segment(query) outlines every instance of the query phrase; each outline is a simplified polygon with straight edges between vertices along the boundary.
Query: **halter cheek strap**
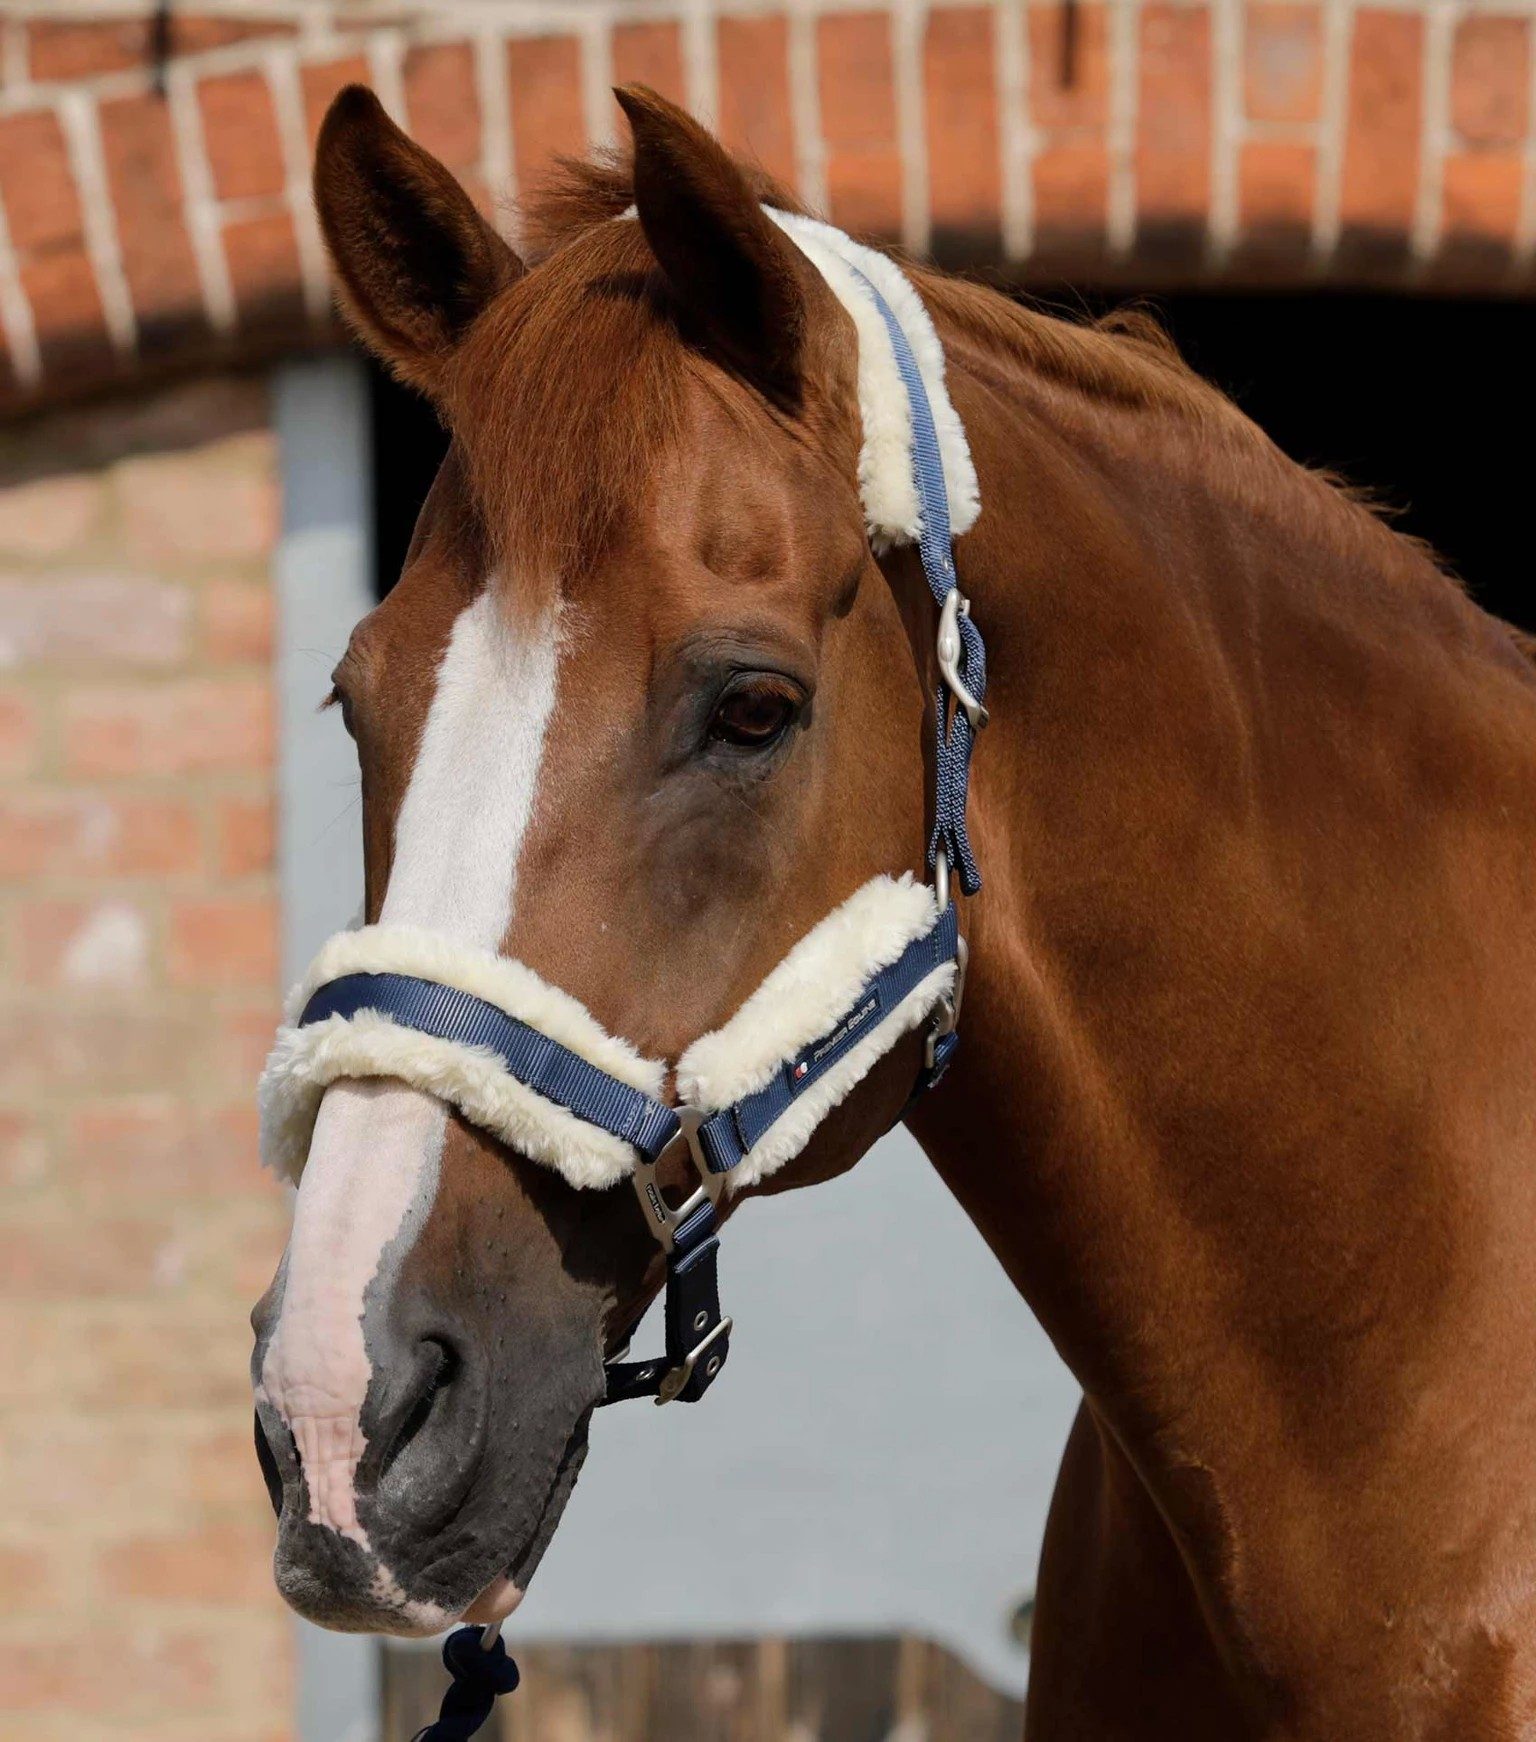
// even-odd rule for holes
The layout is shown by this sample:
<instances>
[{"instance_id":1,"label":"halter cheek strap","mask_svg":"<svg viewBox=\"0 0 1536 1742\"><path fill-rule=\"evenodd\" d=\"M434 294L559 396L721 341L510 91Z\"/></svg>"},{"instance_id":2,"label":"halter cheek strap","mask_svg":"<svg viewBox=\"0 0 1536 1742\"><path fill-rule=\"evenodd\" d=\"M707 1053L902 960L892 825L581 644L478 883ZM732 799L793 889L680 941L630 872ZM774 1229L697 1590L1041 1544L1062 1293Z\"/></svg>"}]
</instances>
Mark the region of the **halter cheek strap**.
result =
<instances>
[{"instance_id":1,"label":"halter cheek strap","mask_svg":"<svg viewBox=\"0 0 1536 1742\"><path fill-rule=\"evenodd\" d=\"M920 556L939 612L935 818L927 853L933 886L882 876L865 885L803 938L729 1023L691 1046L677 1065L680 1106L661 1100L665 1068L605 1031L581 1005L519 963L460 949L430 934L382 926L339 935L326 946L297 994L262 1081L263 1152L270 1164L297 1177L326 1084L344 1077L394 1076L452 1103L469 1119L581 1186L602 1187L628 1176L667 1259L664 1359L608 1363L605 1403L649 1395L659 1403L699 1400L724 1366L732 1325L721 1312L717 1278L717 1207L728 1182L751 1184L799 1153L821 1121L905 1033L929 1024L913 1099L939 1080L955 1049L967 954L949 889L951 866L968 895L981 886L966 830L966 794L974 739L984 722L985 662L981 639L956 584L943 460L923 375L905 331L876 285L846 259L842 264L880 315L909 408ZM680 1205L668 1204L658 1178L669 1158L685 1159L698 1184Z\"/></svg>"}]
</instances>

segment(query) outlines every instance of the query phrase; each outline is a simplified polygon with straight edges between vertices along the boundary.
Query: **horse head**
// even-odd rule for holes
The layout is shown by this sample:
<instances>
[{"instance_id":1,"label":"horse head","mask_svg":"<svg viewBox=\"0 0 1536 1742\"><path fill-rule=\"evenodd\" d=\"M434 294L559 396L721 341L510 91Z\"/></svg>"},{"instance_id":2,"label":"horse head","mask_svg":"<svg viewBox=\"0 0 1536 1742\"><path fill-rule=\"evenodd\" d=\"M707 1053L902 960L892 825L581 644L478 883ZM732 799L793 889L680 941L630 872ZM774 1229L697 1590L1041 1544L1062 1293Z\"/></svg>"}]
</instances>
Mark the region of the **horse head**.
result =
<instances>
[{"instance_id":1,"label":"horse head","mask_svg":"<svg viewBox=\"0 0 1536 1742\"><path fill-rule=\"evenodd\" d=\"M651 1103L719 1105L763 1082L840 1016L839 1000L934 918L923 874L932 762L933 601L911 549L883 552L871 494L911 491L910 453L880 453L854 319L783 207L684 113L638 87L619 93L633 132L633 164L589 167L545 208L548 246L531 268L514 254L447 171L400 132L362 89L338 97L318 141L316 200L350 318L377 356L432 399L452 437L397 586L354 632L333 689L360 760L367 925L333 943L299 999L340 973L403 973L486 1000ZM622 1138L455 1049L375 1015L287 1029L270 1073L269 1153L299 1180L292 1239L254 1319L258 1446L280 1522L276 1580L294 1607L326 1625L420 1634L458 1618L497 1621L518 1602L574 1485L610 1361L666 1277L666 1256L626 1175L635 1157ZM844 1171L897 1119L923 1063L922 1021L950 980L938 972L858 1061L751 1147L716 1208ZM668 1203L694 1184L687 1144L665 1145L654 1181Z\"/></svg>"}]
</instances>

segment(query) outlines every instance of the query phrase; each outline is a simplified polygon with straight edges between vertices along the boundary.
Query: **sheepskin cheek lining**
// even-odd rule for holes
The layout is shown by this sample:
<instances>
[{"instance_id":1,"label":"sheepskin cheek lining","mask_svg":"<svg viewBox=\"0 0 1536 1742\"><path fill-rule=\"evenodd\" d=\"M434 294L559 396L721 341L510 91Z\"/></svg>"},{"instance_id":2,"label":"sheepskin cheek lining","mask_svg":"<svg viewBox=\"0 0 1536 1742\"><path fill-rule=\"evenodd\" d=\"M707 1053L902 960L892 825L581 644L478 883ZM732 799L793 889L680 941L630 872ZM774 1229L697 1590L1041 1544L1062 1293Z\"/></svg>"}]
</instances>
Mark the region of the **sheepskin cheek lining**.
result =
<instances>
[{"instance_id":1,"label":"sheepskin cheek lining","mask_svg":"<svg viewBox=\"0 0 1536 1742\"><path fill-rule=\"evenodd\" d=\"M866 983L936 924L939 914L933 890L908 876L880 876L865 884L803 937L726 1024L692 1044L678 1062L677 1081L680 1098L706 1112L717 1111L766 1086L788 1059L829 1030L853 1007ZM778 1170L802 1150L824 1117L843 1100L898 1041L918 1026L954 985L956 969L952 961L941 964L881 1020L836 1066L795 1099L729 1175L732 1190L752 1184Z\"/></svg>"}]
</instances>

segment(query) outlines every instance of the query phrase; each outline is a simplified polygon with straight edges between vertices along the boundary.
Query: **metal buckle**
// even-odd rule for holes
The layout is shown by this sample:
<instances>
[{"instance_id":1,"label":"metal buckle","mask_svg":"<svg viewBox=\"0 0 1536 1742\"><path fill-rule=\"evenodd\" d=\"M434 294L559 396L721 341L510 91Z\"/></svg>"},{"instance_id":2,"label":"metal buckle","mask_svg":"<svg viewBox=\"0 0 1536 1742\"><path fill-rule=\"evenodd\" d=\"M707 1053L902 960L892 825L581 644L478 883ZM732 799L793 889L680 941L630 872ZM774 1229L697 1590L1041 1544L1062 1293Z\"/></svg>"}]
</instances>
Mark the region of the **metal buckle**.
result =
<instances>
[{"instance_id":1,"label":"metal buckle","mask_svg":"<svg viewBox=\"0 0 1536 1742\"><path fill-rule=\"evenodd\" d=\"M638 1153L631 1178L647 1222L666 1253L672 1251L677 1229L706 1201L718 1205L728 1176L710 1171L697 1134L707 1115L698 1109L685 1106L676 1108L680 1128L653 1161ZM686 1146L700 1183L676 1209L668 1206L656 1177L661 1163L680 1144Z\"/></svg>"},{"instance_id":2,"label":"metal buckle","mask_svg":"<svg viewBox=\"0 0 1536 1742\"><path fill-rule=\"evenodd\" d=\"M668 1371L662 1380L654 1403L660 1406L675 1400L687 1386L701 1357L722 1337L732 1329L733 1321L730 1317L722 1317L718 1324L694 1347L680 1365ZM715 1357L713 1366L706 1368L707 1376L712 1379L724 1357Z\"/></svg>"},{"instance_id":3,"label":"metal buckle","mask_svg":"<svg viewBox=\"0 0 1536 1742\"><path fill-rule=\"evenodd\" d=\"M970 604L957 587L951 587L942 604L936 644L937 663L946 686L966 714L973 734L986 725L989 717L986 709L969 691L960 673L960 659L964 648L957 625L960 617L969 617Z\"/></svg>"},{"instance_id":4,"label":"metal buckle","mask_svg":"<svg viewBox=\"0 0 1536 1742\"><path fill-rule=\"evenodd\" d=\"M924 1055L926 1069L933 1071L938 1041L956 1031L963 999L969 951L965 938L961 935L957 940L955 981L952 990L938 1001L935 1007L935 1016L926 1036ZM946 846L941 841L936 850L933 886L937 905L941 915L950 903L950 870Z\"/></svg>"},{"instance_id":5,"label":"metal buckle","mask_svg":"<svg viewBox=\"0 0 1536 1742\"><path fill-rule=\"evenodd\" d=\"M963 996L968 957L968 945L963 937L957 941L956 964L956 977L952 991L939 1000L935 1008L935 1017L925 1037L924 1058L926 1070L932 1071L935 1065L938 1042L957 1030Z\"/></svg>"}]
</instances>

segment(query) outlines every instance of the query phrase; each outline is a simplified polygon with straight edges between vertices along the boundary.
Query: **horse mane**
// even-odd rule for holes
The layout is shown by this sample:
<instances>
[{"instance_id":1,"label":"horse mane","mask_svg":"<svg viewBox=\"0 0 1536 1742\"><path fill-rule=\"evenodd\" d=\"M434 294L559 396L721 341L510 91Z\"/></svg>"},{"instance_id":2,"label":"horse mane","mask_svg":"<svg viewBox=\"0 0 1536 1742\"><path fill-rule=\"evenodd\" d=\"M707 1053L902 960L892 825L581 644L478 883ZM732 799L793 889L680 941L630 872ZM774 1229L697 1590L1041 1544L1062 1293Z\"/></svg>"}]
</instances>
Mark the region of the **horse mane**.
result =
<instances>
[{"instance_id":1,"label":"horse mane","mask_svg":"<svg viewBox=\"0 0 1536 1742\"><path fill-rule=\"evenodd\" d=\"M1012 355L1046 378L1094 397L1132 406L1163 405L1199 416L1237 409L1187 364L1152 311L1132 304L1094 319L1074 319L1003 295L986 284L946 273L891 249L905 271L937 311L983 344ZM547 261L573 240L627 210L633 202L632 166L626 153L609 149L585 158L559 158L547 179L520 208L522 236L533 258ZM806 213L808 209L798 197L749 158L735 159L758 200L787 211Z\"/></svg>"},{"instance_id":2,"label":"horse mane","mask_svg":"<svg viewBox=\"0 0 1536 1742\"><path fill-rule=\"evenodd\" d=\"M516 529L522 573L532 552L546 585L599 544L645 477L676 443L683 425L684 388L691 375L744 416L749 395L717 372L701 368L689 347L676 343L677 312L638 226L610 222L633 205L632 165L626 153L611 149L582 158L563 158L519 209L520 233L541 289L523 296L519 285L482 323L492 330L471 348L483 428L490 426L482 454L541 455L538 466L501 464L475 479L493 525ZM1167 412L1196 438L1213 435L1228 451L1235 435L1256 463L1243 495L1272 512L1283 499L1332 531L1331 541L1389 568L1432 569L1451 587L1462 586L1426 543L1391 526L1395 510L1327 471L1293 462L1217 387L1195 373L1153 313L1135 304L1092 319L1049 310L893 252L935 314L982 348L1011 358L1045 381L1108 408ZM806 212L803 202L754 162L737 160L757 198L787 211ZM483 377L487 364L517 370L517 393L491 393ZM604 393L571 393L568 383L597 369L605 378ZM1515 645L1536 662L1536 641L1510 628Z\"/></svg>"}]
</instances>

